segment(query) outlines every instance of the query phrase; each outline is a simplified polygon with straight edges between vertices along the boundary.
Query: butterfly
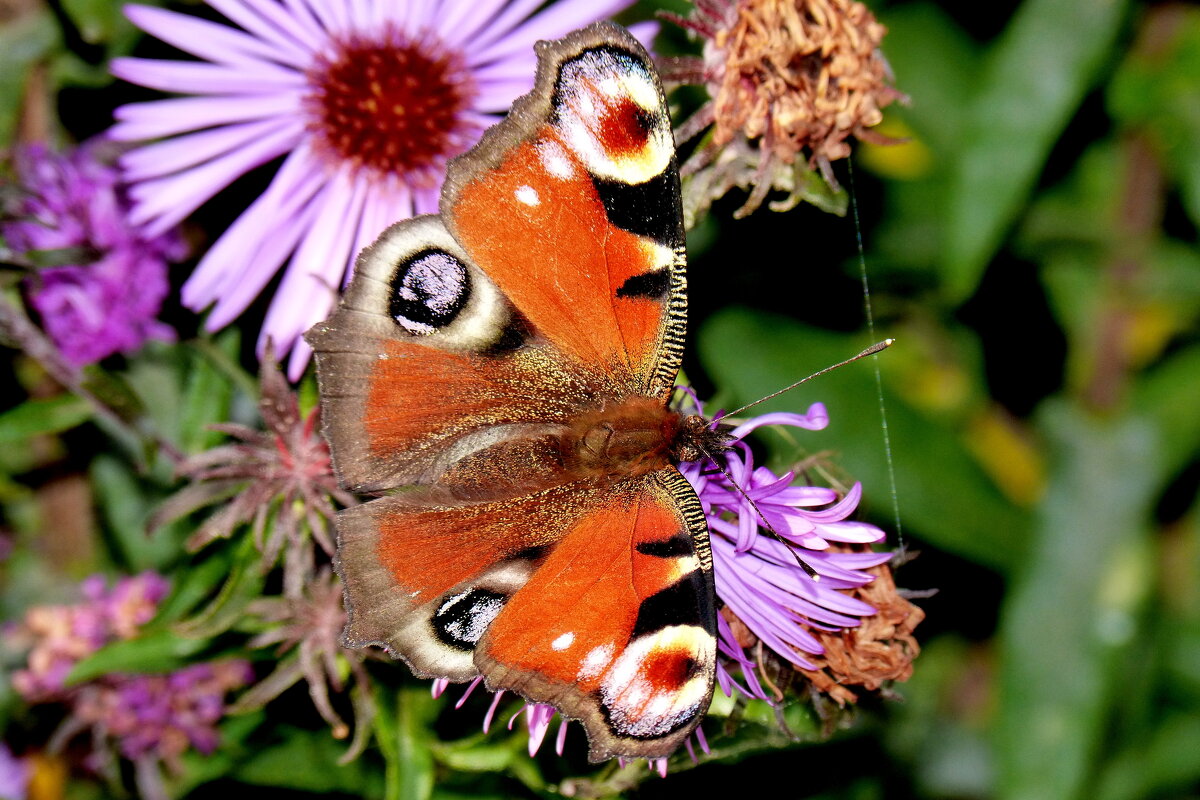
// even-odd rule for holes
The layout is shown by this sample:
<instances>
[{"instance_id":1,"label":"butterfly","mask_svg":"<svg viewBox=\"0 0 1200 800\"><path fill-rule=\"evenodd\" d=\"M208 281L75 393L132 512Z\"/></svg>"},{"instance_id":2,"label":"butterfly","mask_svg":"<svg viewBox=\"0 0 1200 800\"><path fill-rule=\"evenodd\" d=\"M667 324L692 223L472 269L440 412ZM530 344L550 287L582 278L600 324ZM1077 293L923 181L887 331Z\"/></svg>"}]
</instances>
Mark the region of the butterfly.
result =
<instances>
[{"instance_id":1,"label":"butterfly","mask_svg":"<svg viewBox=\"0 0 1200 800\"><path fill-rule=\"evenodd\" d=\"M349 617L342 641L348 646L379 645L406 662L418 676L464 682L482 676L489 690L510 690L583 722L592 759L668 756L691 733L710 705L716 669L716 611L709 533L697 494L675 465L720 451L729 438L722 429L669 407L683 350L686 319L685 255L678 172L667 104L651 58L628 31L600 22L557 41L539 43L535 87L471 150L449 163L438 214L397 222L362 254L338 309L306 335L316 355L324 428L338 477L348 490L382 496L339 513L336 567L344 583Z\"/></svg>"}]
</instances>

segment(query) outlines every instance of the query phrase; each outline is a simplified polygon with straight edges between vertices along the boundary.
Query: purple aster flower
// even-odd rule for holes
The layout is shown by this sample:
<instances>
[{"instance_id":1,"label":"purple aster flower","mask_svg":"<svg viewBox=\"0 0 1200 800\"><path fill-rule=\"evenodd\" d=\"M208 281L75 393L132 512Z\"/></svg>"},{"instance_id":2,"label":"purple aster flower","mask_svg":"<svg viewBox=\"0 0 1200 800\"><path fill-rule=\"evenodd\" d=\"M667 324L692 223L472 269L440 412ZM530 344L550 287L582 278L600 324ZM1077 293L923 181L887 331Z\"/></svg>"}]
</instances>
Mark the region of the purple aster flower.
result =
<instances>
[{"instance_id":1,"label":"purple aster flower","mask_svg":"<svg viewBox=\"0 0 1200 800\"><path fill-rule=\"evenodd\" d=\"M763 425L784 425L820 431L829 423L825 407L817 402L804 414L776 413L761 415L734 428L731 434L738 441L723 456L724 473L712 462L701 461L681 465L681 470L696 490L709 522L713 552L716 593L727 609L773 652L802 669L816 668L802 653L821 655L825 651L812 630L837 630L857 626L862 618L874 614L876 609L844 592L870 583L875 577L864 570L888 562L891 552L832 553L830 542L865 544L884 540L884 532L873 525L847 520L861 498L861 485L856 484L841 500L831 488L794 486L794 473L777 475L767 468L754 465L752 451L741 439ZM819 575L819 581L808 575L796 561L796 553ZM763 535L761 528L764 519L778 536Z\"/></svg>"},{"instance_id":2,"label":"purple aster flower","mask_svg":"<svg viewBox=\"0 0 1200 800\"><path fill-rule=\"evenodd\" d=\"M784 425L810 430L822 430L829 422L825 407L817 402L805 414L771 413L752 418L731 429L733 447L721 455L721 463L705 459L679 467L698 493L709 524L716 592L723 608L717 619L719 657L716 669L717 684L724 693L775 702L783 696L768 694L759 678L760 666L745 655L746 638L767 648L774 658L789 663L839 703L855 698L836 679L875 689L885 680L907 678L907 668L918 650L910 632L923 615L898 595L885 566L893 554L871 551L864 546L885 539L884 532L873 525L849 520L862 494L858 483L842 497L828 488L795 485L795 473L778 474L755 464L752 450L742 439L758 427ZM526 703L508 721L510 729L523 714L529 730L529 753L536 753L548 735L557 710L546 704ZM875 662L888 662L888 669L868 668L830 637L851 635L862 626L870 633L863 638ZM682 406L687 413L704 413L692 391L683 388ZM491 726L504 691L495 693L483 724L485 732ZM568 723L560 718L554 749L562 755ZM882 590L870 595L884 611L856 596L878 582ZM482 681L481 676L469 684L455 704L460 708ZM664 776L667 770L667 759L650 759L650 768ZM704 753L710 749L700 726L692 736ZM438 697L449 687L447 680L435 680L431 691ZM818 577L814 578L796 561L799 556ZM697 758L691 739L685 745L692 760ZM764 531L764 518L775 534Z\"/></svg>"},{"instance_id":3,"label":"purple aster flower","mask_svg":"<svg viewBox=\"0 0 1200 800\"><path fill-rule=\"evenodd\" d=\"M84 366L117 352L133 352L148 338L173 339L173 330L156 319L168 290L167 264L184 256L183 242L169 225L150 232L129 217L130 205L121 187L117 170L101 159L102 144L89 144L59 155L38 144L18 150L13 157L14 174L21 191L7 215L13 219L0 225L0 230L12 252L49 251L79 252L87 261L39 270L27 282L30 299L48 333L65 358L76 366Z\"/></svg>"},{"instance_id":4,"label":"purple aster flower","mask_svg":"<svg viewBox=\"0 0 1200 800\"><path fill-rule=\"evenodd\" d=\"M27 791L30 778L30 765L25 759L16 757L5 743L0 742L0 797L4 800L24 800Z\"/></svg>"},{"instance_id":5,"label":"purple aster flower","mask_svg":"<svg viewBox=\"0 0 1200 800\"><path fill-rule=\"evenodd\" d=\"M284 351L293 350L288 372L295 377L308 361L309 351L298 335L327 315L357 253L394 221L436 210L446 161L464 151L533 84L535 40L556 38L628 6L631 0L562 0L541 11L542 0L486 0L447 4L432 0L206 0L234 25L225 25L155 8L130 6L125 13L139 28L203 60L171 61L124 58L114 61L113 73L133 83L192 96L123 106L109 135L123 141L162 140L131 151L122 160L136 205L133 218L153 231L168 230L244 172L283 156L271 185L212 246L182 290L184 304L196 310L214 306L206 325L217 330L237 317L286 263L285 273L269 309L259 342L261 350L269 337Z\"/></svg>"}]
</instances>

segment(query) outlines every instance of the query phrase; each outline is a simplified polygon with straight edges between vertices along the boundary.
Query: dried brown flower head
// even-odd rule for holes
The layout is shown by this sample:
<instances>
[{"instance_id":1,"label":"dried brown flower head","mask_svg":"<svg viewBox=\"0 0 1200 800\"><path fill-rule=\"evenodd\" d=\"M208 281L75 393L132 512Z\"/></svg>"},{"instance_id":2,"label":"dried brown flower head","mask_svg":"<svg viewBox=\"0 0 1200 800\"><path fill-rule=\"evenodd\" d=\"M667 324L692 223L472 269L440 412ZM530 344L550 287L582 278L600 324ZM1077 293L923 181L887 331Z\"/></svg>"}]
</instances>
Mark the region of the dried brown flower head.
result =
<instances>
[{"instance_id":1,"label":"dried brown flower head","mask_svg":"<svg viewBox=\"0 0 1200 800\"><path fill-rule=\"evenodd\" d=\"M924 612L900 594L896 587L890 566L884 564L867 570L876 576L872 582L852 591L851 595L875 607L878 613L864 618L858 627L835 631L813 631L825 649L825 654L810 659L819 666L818 670L798 670L812 682L816 689L828 695L840 705L858 700L852 686L875 692L887 682L908 680L912 673L912 663L921 650L912 632L924 618ZM839 550L850 546L839 545Z\"/></svg>"},{"instance_id":2,"label":"dried brown flower head","mask_svg":"<svg viewBox=\"0 0 1200 800\"><path fill-rule=\"evenodd\" d=\"M673 18L676 22L705 38L703 58L678 59L665 65L664 76L668 81L705 84L712 99L680 127L679 139L686 141L712 125L712 135L682 167L685 176L709 166L726 146L751 144L758 154L751 197L743 214L757 207L773 184L780 189L786 183L774 174L805 162L809 168L817 168L830 186L837 186L829 162L850 155L849 136L874 141L890 141L869 130L883 119L881 109L902 96L891 84L891 74L879 48L885 29L864 5L854 0L698 0L689 19Z\"/></svg>"}]
</instances>

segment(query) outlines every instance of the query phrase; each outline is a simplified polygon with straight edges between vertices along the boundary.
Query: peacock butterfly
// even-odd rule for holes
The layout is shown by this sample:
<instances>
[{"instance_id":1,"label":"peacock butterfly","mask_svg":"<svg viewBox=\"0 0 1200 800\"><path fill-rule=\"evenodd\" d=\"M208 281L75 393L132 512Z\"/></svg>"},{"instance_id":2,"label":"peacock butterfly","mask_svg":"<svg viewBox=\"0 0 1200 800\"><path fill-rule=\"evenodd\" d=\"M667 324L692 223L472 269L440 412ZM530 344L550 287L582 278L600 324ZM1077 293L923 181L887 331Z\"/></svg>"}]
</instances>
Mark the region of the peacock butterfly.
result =
<instances>
[{"instance_id":1,"label":"peacock butterfly","mask_svg":"<svg viewBox=\"0 0 1200 800\"><path fill-rule=\"evenodd\" d=\"M470 151L449 164L439 214L400 221L363 252L338 310L306 335L316 354L324 423L337 474L346 489L383 496L339 513L337 569L345 584L349 620L343 639L348 646L381 645L420 675L466 682L482 675L488 688L510 690L583 722L593 759L667 756L693 731L710 703L716 668L716 610L708 529L697 495L675 465L721 449L726 436L699 417L681 415L669 407L683 347L686 321L685 255L677 164L665 97L650 57L630 33L600 22L557 41L539 43L535 88Z\"/></svg>"}]
</instances>

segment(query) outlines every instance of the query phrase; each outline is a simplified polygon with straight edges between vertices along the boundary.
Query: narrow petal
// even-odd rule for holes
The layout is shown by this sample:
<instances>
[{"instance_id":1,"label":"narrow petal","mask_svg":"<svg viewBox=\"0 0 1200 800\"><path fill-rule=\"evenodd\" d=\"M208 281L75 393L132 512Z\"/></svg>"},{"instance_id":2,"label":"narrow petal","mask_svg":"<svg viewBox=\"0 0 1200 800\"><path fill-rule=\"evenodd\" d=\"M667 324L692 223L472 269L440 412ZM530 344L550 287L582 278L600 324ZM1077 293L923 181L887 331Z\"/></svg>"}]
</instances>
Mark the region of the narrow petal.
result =
<instances>
[{"instance_id":1,"label":"narrow petal","mask_svg":"<svg viewBox=\"0 0 1200 800\"><path fill-rule=\"evenodd\" d=\"M160 138L225 124L243 122L278 116L304 121L301 92L292 91L249 96L219 96L179 98L129 104L117 108L113 115L119 122L107 132L111 138L128 141Z\"/></svg>"},{"instance_id":2,"label":"narrow petal","mask_svg":"<svg viewBox=\"0 0 1200 800\"><path fill-rule=\"evenodd\" d=\"M147 231L159 234L174 226L200 205L234 180L248 171L286 152L296 144L303 132L303 125L295 123L246 146L182 173L137 184L130 188L130 194L136 204L130 219L137 224L145 223Z\"/></svg>"},{"instance_id":3,"label":"narrow petal","mask_svg":"<svg viewBox=\"0 0 1200 800\"><path fill-rule=\"evenodd\" d=\"M488 34L480 37L478 48L478 64L510 57L514 53L518 54L531 51L535 42L545 39L554 39L595 20L609 17L628 6L631 0L611 0L583 2L576 0L564 0L547 8L500 36L496 28L489 29Z\"/></svg>"},{"instance_id":4,"label":"narrow petal","mask_svg":"<svg viewBox=\"0 0 1200 800\"><path fill-rule=\"evenodd\" d=\"M471 16L460 28L454 41L465 46L469 44L469 50L476 53L487 43L491 41L497 36L502 36L530 15L542 4L542 0L513 0L499 13L492 17L482 14ZM490 10L496 10L497 6L493 5Z\"/></svg>"},{"instance_id":5,"label":"narrow petal","mask_svg":"<svg viewBox=\"0 0 1200 800\"><path fill-rule=\"evenodd\" d=\"M767 413L757 417L735 428L731 433L734 438L739 439L743 438L755 429L768 425L783 425L803 428L809 430L822 430L828 425L829 419L825 406L821 403L814 403L804 415L784 412Z\"/></svg>"},{"instance_id":6,"label":"narrow petal","mask_svg":"<svg viewBox=\"0 0 1200 800\"><path fill-rule=\"evenodd\" d=\"M248 254L254 254L266 231L271 231L278 221L290 222L289 203L306 203L324 184L323 172L315 165L310 149L302 147L289 154L266 191L234 223L201 260L182 290L183 304L194 310L202 309L230 290L229 284L246 280L249 274L241 265L248 263ZM263 269L266 274L263 284L273 275L280 262Z\"/></svg>"},{"instance_id":7,"label":"narrow petal","mask_svg":"<svg viewBox=\"0 0 1200 800\"><path fill-rule=\"evenodd\" d=\"M336 297L339 284L350 263L351 238L355 229L354 224L316 225L306 231L274 297L265 319L258 346L263 349L269 336L281 350L289 349L301 333L326 316ZM355 222L362 211L364 192L361 181L352 180L345 172L335 177L324 196L325 218L335 218Z\"/></svg>"},{"instance_id":8,"label":"narrow petal","mask_svg":"<svg viewBox=\"0 0 1200 800\"><path fill-rule=\"evenodd\" d=\"M320 180L310 181L296 199L290 197L268 217L267 228L245 226L249 239L237 257L241 259L242 268L235 268L235 262L225 262L226 271L212 311L206 321L206 329L218 330L236 319L267 285L284 262L292 255L305 232L318 222L319 213L326 208L319 196ZM284 351L281 343L277 342L280 352Z\"/></svg>"},{"instance_id":9,"label":"narrow petal","mask_svg":"<svg viewBox=\"0 0 1200 800\"><path fill-rule=\"evenodd\" d=\"M278 47L234 28L188 15L147 6L129 5L124 8L125 16L140 29L177 48L200 58L219 63L242 65L265 61L273 61L302 69L308 66L308 61L287 49Z\"/></svg>"},{"instance_id":10,"label":"narrow petal","mask_svg":"<svg viewBox=\"0 0 1200 800\"><path fill-rule=\"evenodd\" d=\"M294 18L288 15L272 0L205 0L211 6L259 40L270 44L279 51L290 55L301 63L307 63L312 53L312 39L305 37L303 26Z\"/></svg>"},{"instance_id":11,"label":"narrow petal","mask_svg":"<svg viewBox=\"0 0 1200 800\"><path fill-rule=\"evenodd\" d=\"M264 63L250 67L221 64L123 57L112 60L109 71L117 77L139 85L172 93L217 94L237 95L242 94L260 95L276 91L295 91L308 85L303 75L295 71Z\"/></svg>"},{"instance_id":12,"label":"narrow petal","mask_svg":"<svg viewBox=\"0 0 1200 800\"><path fill-rule=\"evenodd\" d=\"M120 164L125 182L137 182L172 174L211 160L228 152L246 146L291 124L287 119L271 118L254 122L223 126L167 139L138 147L121 156Z\"/></svg>"}]
</instances>

